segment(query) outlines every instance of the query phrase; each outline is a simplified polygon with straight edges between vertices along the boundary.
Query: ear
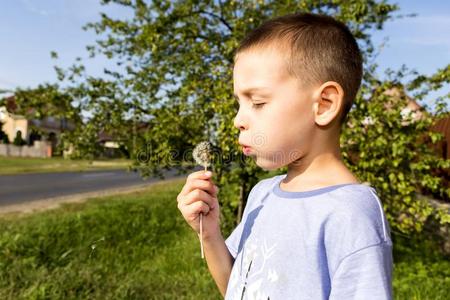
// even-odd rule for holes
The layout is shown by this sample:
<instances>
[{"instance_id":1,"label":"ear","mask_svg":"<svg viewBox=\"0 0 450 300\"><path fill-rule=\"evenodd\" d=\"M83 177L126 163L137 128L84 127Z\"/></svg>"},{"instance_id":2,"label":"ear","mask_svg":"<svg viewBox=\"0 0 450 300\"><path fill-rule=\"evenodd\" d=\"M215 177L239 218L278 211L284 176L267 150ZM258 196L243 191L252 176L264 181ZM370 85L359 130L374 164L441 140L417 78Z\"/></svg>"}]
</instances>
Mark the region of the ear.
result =
<instances>
[{"instance_id":1,"label":"ear","mask_svg":"<svg viewBox=\"0 0 450 300\"><path fill-rule=\"evenodd\" d=\"M344 97L344 92L340 84L332 81L328 81L321 85L316 91L316 96L314 97L313 110L315 122L320 126L325 126L331 123L335 119L339 118L341 110L343 105Z\"/></svg>"}]
</instances>

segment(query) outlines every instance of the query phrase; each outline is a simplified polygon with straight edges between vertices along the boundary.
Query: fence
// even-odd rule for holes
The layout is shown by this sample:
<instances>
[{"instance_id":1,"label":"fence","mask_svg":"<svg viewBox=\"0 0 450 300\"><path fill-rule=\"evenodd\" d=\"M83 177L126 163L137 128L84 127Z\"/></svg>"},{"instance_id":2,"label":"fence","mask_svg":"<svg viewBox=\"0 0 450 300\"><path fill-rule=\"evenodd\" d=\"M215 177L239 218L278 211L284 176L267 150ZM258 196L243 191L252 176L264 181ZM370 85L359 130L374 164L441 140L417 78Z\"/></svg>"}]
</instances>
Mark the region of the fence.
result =
<instances>
[{"instance_id":1,"label":"fence","mask_svg":"<svg viewBox=\"0 0 450 300\"><path fill-rule=\"evenodd\" d=\"M35 157L46 158L52 156L52 148L50 142L40 141L35 141L32 146L17 146L10 144L0 144L0 156L13 157Z\"/></svg>"}]
</instances>

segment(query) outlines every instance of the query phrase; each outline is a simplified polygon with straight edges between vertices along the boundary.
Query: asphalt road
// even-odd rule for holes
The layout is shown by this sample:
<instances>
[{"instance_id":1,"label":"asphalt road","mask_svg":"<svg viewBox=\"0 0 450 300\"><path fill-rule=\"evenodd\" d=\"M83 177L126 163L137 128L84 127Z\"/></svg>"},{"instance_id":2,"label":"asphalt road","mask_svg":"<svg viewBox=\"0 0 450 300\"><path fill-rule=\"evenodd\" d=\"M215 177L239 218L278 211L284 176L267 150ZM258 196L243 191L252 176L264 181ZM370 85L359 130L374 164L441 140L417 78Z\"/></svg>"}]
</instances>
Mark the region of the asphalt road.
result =
<instances>
[{"instance_id":1,"label":"asphalt road","mask_svg":"<svg viewBox=\"0 0 450 300\"><path fill-rule=\"evenodd\" d=\"M78 172L56 173L23 174L17 175L4 175L0 176L0 206L5 205L17 204L31 201L71 195L88 192L92 192L147 184L161 180L158 178L151 178L144 180L135 172L128 172L124 170L109 170L107 171L100 171ZM168 178L172 178L177 176L175 171L169 171L164 175Z\"/></svg>"}]
</instances>

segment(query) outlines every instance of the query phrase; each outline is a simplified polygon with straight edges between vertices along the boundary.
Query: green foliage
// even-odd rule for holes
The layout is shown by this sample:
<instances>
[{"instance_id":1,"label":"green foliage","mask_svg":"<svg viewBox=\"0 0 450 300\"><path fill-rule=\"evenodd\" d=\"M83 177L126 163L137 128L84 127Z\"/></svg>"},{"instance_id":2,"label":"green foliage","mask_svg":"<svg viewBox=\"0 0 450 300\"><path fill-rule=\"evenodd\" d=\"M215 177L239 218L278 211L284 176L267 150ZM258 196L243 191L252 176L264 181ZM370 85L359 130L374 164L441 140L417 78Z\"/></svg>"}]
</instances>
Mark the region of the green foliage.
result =
<instances>
[{"instance_id":1,"label":"green foliage","mask_svg":"<svg viewBox=\"0 0 450 300\"><path fill-rule=\"evenodd\" d=\"M341 142L347 165L364 181L368 181L379 191L393 229L405 232L421 230L428 217L437 217L443 224L449 221L448 213L433 210L425 201L418 200L416 192L427 188L442 196L449 195L449 188L443 185L436 175L426 173L432 168L448 169L449 163L433 155L421 140L428 135L432 141L438 140L438 136L427 133L432 119L445 112L445 98L437 101L438 114L428 116L425 120L404 125L399 116L402 103L394 101L391 110L386 110L385 103L392 101L382 92L403 80L402 72L391 74L392 78L384 82L374 78L374 49L370 37L372 30L382 29L386 21L391 20L398 6L381 1L345 0L321 1L313 0L301 1L150 1L103 0L103 5L118 5L131 13L129 18L119 19L103 14L98 22L87 24L86 29L96 31L98 44L86 46L91 56L104 55L117 63L117 69L105 69L105 79L88 77L80 60L67 70L56 67L59 79L69 85L65 92L71 96L78 110L86 113L85 121L72 132L63 135L76 147L76 157L94 157L98 151L97 136L101 129L112 134L135 161L135 166L144 176L159 175L164 168L183 167L192 163L192 150L199 141L208 140L215 146L217 157L213 167L218 184L232 189L222 198L226 228L231 227L242 210L251 187L261 178L269 174L243 158L238 146L238 130L232 126L236 112L235 101L232 96L232 72L234 51L245 34L267 19L293 12L309 12L329 14L346 23L357 39L364 56L365 64L364 83L344 131ZM430 76L417 74L404 89L415 92L418 99L448 83L449 66ZM376 124L365 127L360 124L369 116ZM146 124L141 130L138 124Z\"/></svg>"},{"instance_id":2,"label":"green foliage","mask_svg":"<svg viewBox=\"0 0 450 300\"><path fill-rule=\"evenodd\" d=\"M22 133L21 131L17 131L13 143L16 146L22 146L26 144L26 142L22 137Z\"/></svg>"},{"instance_id":3,"label":"green foliage","mask_svg":"<svg viewBox=\"0 0 450 300\"><path fill-rule=\"evenodd\" d=\"M3 216L0 220L0 299L220 299L220 295L208 271L205 261L201 259L198 237L186 225L176 206L175 198L184 182L179 181L174 183L158 184L145 191L127 195L93 199L86 203L65 205L60 209L24 216ZM437 252L436 247L429 238L418 236L410 239L394 235L394 299L445 299L449 292L449 260Z\"/></svg>"},{"instance_id":4,"label":"green foliage","mask_svg":"<svg viewBox=\"0 0 450 300\"><path fill-rule=\"evenodd\" d=\"M17 110L16 113L25 116L29 119L36 119L41 120L47 117L52 117L61 119L65 118L69 120L78 120L80 117L80 111L72 103L74 99L67 93L63 93L61 88L56 84L47 84L38 85L36 88L31 88L25 89L17 88L14 92L15 101L17 106Z\"/></svg>"},{"instance_id":5,"label":"green foliage","mask_svg":"<svg viewBox=\"0 0 450 300\"><path fill-rule=\"evenodd\" d=\"M0 122L0 142L4 144L9 144L9 139L7 134L3 131L3 127L4 123Z\"/></svg>"},{"instance_id":6,"label":"green foliage","mask_svg":"<svg viewBox=\"0 0 450 300\"><path fill-rule=\"evenodd\" d=\"M394 299L402 300L405 299L414 299L418 300L423 299L443 300L447 299L450 292L450 273L447 271L450 270L450 264L448 260L436 260L436 262L426 264L421 260L414 261L396 263L394 276L396 276L393 283L394 291Z\"/></svg>"},{"instance_id":7,"label":"green foliage","mask_svg":"<svg viewBox=\"0 0 450 300\"><path fill-rule=\"evenodd\" d=\"M398 234L393 235L394 251L394 278L393 282L394 294L394 299L425 299L447 299L450 292L450 256L441 254L439 242L443 239L437 235L422 232L408 235ZM428 228L430 232L435 232L437 228Z\"/></svg>"},{"instance_id":8,"label":"green foliage","mask_svg":"<svg viewBox=\"0 0 450 300\"><path fill-rule=\"evenodd\" d=\"M9 144L10 143L8 135L4 134L6 135L3 135L2 140L1 140L3 144Z\"/></svg>"},{"instance_id":9,"label":"green foliage","mask_svg":"<svg viewBox=\"0 0 450 300\"><path fill-rule=\"evenodd\" d=\"M127 103L123 112L140 118L149 124L147 131L134 138L138 148L133 151L136 160L135 167L141 170L144 175L160 175L161 168L180 167L182 161L191 161L190 152L199 141L208 140L216 147L218 156L213 168L217 175L216 179L221 185L230 184L238 194L230 194L224 199L225 217L232 220L242 207L251 188L258 178L266 174L253 163L245 163L237 143L238 130L233 127L233 119L236 113L235 101L232 96L232 71L234 51L247 32L269 18L297 11L328 13L347 23L360 41L361 46L367 54L373 51L369 36L369 30L381 27L397 7L384 2L368 1L311 1L286 2L274 1L221 1L217 2L179 1L156 1L149 3L142 1L102 1L104 5L117 4L133 13L129 19L115 19L103 13L99 22L87 24L86 29L94 30L99 37L97 45L87 46L92 56L102 54L115 60L124 72L106 71L123 95L120 101ZM58 68L61 79L74 78L83 73L83 66L77 65L66 72ZM118 131L122 130L129 135L130 127L127 120L114 124ZM87 82L86 89L88 94L97 89ZM95 105L102 105L100 101L110 101L110 99L97 99Z\"/></svg>"},{"instance_id":10,"label":"green foliage","mask_svg":"<svg viewBox=\"0 0 450 300\"><path fill-rule=\"evenodd\" d=\"M394 230L403 232L420 231L429 217L438 219L443 224L449 222L448 212L434 209L426 198L418 196L424 190L430 191L444 199L450 197L450 187L443 184L443 178L433 174L431 170L450 168L450 160L445 160L437 156L432 146L443 137L429 130L433 123L440 118L449 114L444 101L436 103L436 112L432 114L425 111L420 112L423 116L417 119L411 114L402 116L402 111L406 106L409 99L405 93L406 87L399 83L404 79L406 70L404 69L394 75L395 79L381 82L375 78L368 80L363 86L341 136L341 144L347 164L352 171L357 174L360 180L368 182L377 189L384 206L389 221ZM429 77L423 77L422 81L431 80L434 84L450 82L448 67ZM411 92L415 92L418 100L426 95L430 90L425 88L419 89L417 76L409 86Z\"/></svg>"},{"instance_id":11,"label":"green foliage","mask_svg":"<svg viewBox=\"0 0 450 300\"><path fill-rule=\"evenodd\" d=\"M56 84L47 84L39 84L36 88L28 88L26 89L18 88L14 91L15 101L17 107L15 113L25 116L29 120L43 120L47 118L54 118L59 121L62 141L58 145L58 152L68 147L71 142L67 137L74 136L70 133L66 133L67 127L73 127L78 129L82 127L81 116L81 109L71 94L69 89L64 90ZM32 128L35 132L42 135L45 133L34 127Z\"/></svg>"}]
</instances>

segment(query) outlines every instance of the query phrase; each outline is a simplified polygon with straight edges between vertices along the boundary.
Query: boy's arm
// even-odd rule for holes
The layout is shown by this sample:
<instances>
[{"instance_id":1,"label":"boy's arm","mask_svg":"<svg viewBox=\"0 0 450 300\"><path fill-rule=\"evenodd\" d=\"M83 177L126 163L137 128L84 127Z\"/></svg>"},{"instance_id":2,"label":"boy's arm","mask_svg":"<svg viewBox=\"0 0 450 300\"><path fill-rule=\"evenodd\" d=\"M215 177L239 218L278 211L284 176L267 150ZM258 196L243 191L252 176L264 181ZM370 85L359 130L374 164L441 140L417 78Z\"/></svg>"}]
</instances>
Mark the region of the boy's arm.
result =
<instances>
[{"instance_id":1,"label":"boy's arm","mask_svg":"<svg viewBox=\"0 0 450 300\"><path fill-rule=\"evenodd\" d=\"M331 279L331 290L329 299L365 299L388 300L392 299L392 244L384 242L361 249L342 259L337 269Z\"/></svg>"},{"instance_id":2,"label":"boy's arm","mask_svg":"<svg viewBox=\"0 0 450 300\"><path fill-rule=\"evenodd\" d=\"M186 183L177 197L178 207L185 219L188 223L200 237L200 213L203 213L203 230L202 234L203 242L203 247L209 270L221 293L225 295L226 290L234 261L233 257L228 250L220 230L220 206L217 197L218 189L211 180L212 172L197 171L191 174L187 178Z\"/></svg>"},{"instance_id":3,"label":"boy's arm","mask_svg":"<svg viewBox=\"0 0 450 300\"><path fill-rule=\"evenodd\" d=\"M209 270L219 289L219 290L223 297L225 294L231 272L234 261L234 259L230 253L221 234L220 233L208 237L204 237L204 248L205 256L208 266Z\"/></svg>"}]
</instances>

